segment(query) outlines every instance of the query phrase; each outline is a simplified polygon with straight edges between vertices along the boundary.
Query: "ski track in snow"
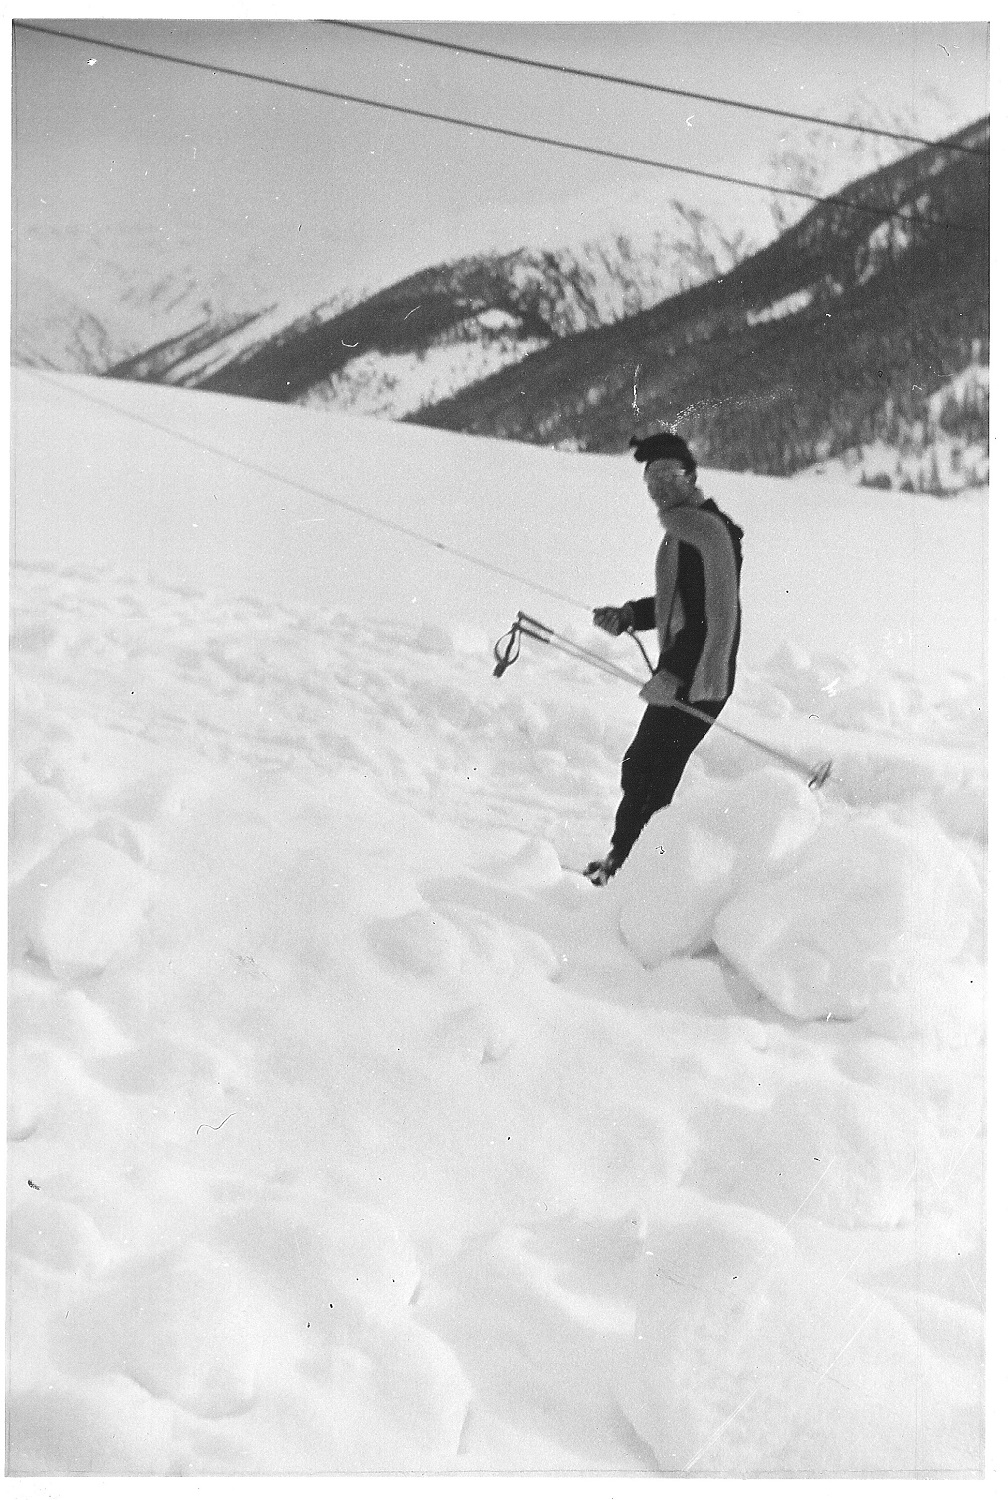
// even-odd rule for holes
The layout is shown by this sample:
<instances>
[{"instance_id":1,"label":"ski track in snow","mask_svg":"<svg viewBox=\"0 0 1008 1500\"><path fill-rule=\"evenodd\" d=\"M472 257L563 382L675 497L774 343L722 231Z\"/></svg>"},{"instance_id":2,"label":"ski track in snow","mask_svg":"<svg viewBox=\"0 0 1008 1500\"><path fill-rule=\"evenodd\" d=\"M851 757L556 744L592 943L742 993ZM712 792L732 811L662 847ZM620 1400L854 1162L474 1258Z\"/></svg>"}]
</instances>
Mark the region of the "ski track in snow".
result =
<instances>
[{"instance_id":1,"label":"ski track in snow","mask_svg":"<svg viewBox=\"0 0 1008 1500\"><path fill-rule=\"evenodd\" d=\"M497 683L486 650L452 633L174 588L88 567L16 567L13 577L8 1187L9 1471L22 1474L430 1470L665 1470L693 1475L971 1473L982 1463L984 739L969 683L926 694L910 681L788 651L740 677L732 722L810 757L832 750L835 772L822 798L727 735L705 740L672 807L654 819L619 877L600 893L567 871L606 845L623 751L639 714L634 694L541 652Z\"/></svg>"}]
</instances>

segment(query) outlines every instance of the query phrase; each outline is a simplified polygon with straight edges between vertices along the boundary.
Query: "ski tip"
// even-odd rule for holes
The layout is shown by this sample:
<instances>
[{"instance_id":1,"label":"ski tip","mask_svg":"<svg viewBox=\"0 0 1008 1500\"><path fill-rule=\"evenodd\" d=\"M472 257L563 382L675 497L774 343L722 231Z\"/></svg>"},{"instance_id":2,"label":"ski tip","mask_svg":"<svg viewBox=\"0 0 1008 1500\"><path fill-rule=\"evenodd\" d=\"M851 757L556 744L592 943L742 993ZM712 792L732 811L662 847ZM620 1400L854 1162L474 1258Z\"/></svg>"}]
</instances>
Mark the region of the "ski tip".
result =
<instances>
[{"instance_id":1,"label":"ski tip","mask_svg":"<svg viewBox=\"0 0 1008 1500\"><path fill-rule=\"evenodd\" d=\"M833 764L832 760L826 760L813 767L808 785L810 789L817 790L821 789L831 774Z\"/></svg>"}]
</instances>

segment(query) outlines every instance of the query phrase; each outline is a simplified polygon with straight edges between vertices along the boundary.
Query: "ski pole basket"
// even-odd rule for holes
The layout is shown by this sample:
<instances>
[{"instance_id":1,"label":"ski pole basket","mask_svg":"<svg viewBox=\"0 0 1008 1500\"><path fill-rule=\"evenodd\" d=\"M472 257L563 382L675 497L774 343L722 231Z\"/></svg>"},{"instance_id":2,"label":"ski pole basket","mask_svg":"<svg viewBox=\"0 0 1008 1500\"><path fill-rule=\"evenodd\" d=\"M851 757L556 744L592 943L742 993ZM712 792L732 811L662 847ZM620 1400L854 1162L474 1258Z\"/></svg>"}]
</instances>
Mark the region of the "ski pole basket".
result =
<instances>
[{"instance_id":1,"label":"ski pole basket","mask_svg":"<svg viewBox=\"0 0 1008 1500\"><path fill-rule=\"evenodd\" d=\"M500 637L493 648L496 662L494 676L500 678L507 668L517 660L520 653L521 638L524 633L544 644L553 644L554 632L546 625L519 611L510 630Z\"/></svg>"},{"instance_id":2,"label":"ski pole basket","mask_svg":"<svg viewBox=\"0 0 1008 1500\"><path fill-rule=\"evenodd\" d=\"M639 690L644 684L643 680L602 655L567 638L543 622L519 611L509 631L500 637L494 647L495 660L494 677L501 677L506 669L517 660L520 653L521 638L525 636L551 647L572 658L590 665L606 674L633 685Z\"/></svg>"}]
</instances>

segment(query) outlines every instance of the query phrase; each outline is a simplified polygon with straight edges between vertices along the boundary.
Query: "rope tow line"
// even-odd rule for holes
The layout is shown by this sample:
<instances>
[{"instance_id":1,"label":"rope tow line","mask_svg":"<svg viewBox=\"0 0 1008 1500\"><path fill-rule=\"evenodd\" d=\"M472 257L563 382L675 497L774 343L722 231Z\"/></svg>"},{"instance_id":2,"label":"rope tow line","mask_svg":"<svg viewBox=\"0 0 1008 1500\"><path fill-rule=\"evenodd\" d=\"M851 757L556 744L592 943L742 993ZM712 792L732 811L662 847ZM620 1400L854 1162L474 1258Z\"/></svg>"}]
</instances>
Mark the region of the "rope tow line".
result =
<instances>
[{"instance_id":1,"label":"rope tow line","mask_svg":"<svg viewBox=\"0 0 1008 1500\"><path fill-rule=\"evenodd\" d=\"M565 655L594 667L606 674L640 689L646 685L639 677L600 654L578 644L537 619L519 611L510 629L499 638L494 647L495 665L493 675L498 679L519 658L522 636L556 649ZM811 766L779 749L722 722L690 704L677 702L669 705L749 745L801 774L812 791L821 789L831 774L833 761L829 759ZM652 671L650 659L635 632L629 631Z\"/></svg>"},{"instance_id":2,"label":"rope tow line","mask_svg":"<svg viewBox=\"0 0 1008 1500\"><path fill-rule=\"evenodd\" d=\"M303 483L145 416L132 412L112 401L80 390L33 368L26 372L70 395L105 408L145 426L319 500L513 582L518 582L585 612L591 608L579 600L421 532ZM511 629L499 638L494 647L495 662L494 676L499 678L518 658L522 634L640 690L646 682L603 655L568 639L544 623L519 610ZM832 771L831 759L810 767L781 751L716 720L692 705L676 702L675 707L773 757L804 775L811 789L820 789ZM653 676L655 669L640 638L631 629L630 633Z\"/></svg>"},{"instance_id":3,"label":"rope tow line","mask_svg":"<svg viewBox=\"0 0 1008 1500\"><path fill-rule=\"evenodd\" d=\"M80 390L38 369L26 368L23 372L54 386L69 395L104 408L141 425L160 432L202 452L217 457L388 530L512 582L519 583L557 601L590 613L591 606L560 591L422 532L317 488L298 481L254 461L180 431L166 424L128 409L111 400Z\"/></svg>"}]
</instances>

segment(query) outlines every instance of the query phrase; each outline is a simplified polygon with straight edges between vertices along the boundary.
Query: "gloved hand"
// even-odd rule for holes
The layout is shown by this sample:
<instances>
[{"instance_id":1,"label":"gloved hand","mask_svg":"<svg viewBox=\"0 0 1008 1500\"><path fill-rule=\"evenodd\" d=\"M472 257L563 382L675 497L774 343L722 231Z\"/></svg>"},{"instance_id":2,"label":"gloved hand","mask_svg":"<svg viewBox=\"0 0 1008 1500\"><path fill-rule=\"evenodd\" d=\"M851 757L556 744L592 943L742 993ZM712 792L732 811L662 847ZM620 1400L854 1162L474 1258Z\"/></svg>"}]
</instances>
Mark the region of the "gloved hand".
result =
<instances>
[{"instance_id":1,"label":"gloved hand","mask_svg":"<svg viewBox=\"0 0 1008 1500\"><path fill-rule=\"evenodd\" d=\"M633 610L630 602L620 606L603 606L593 609L593 623L599 628L614 636L618 636L632 627L633 623Z\"/></svg>"},{"instance_id":2,"label":"gloved hand","mask_svg":"<svg viewBox=\"0 0 1008 1500\"><path fill-rule=\"evenodd\" d=\"M659 668L641 689L639 695L648 705L670 707L681 701L680 695L682 686L680 679L666 668Z\"/></svg>"}]
</instances>

